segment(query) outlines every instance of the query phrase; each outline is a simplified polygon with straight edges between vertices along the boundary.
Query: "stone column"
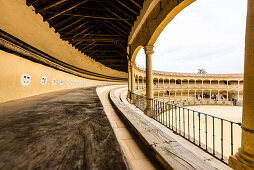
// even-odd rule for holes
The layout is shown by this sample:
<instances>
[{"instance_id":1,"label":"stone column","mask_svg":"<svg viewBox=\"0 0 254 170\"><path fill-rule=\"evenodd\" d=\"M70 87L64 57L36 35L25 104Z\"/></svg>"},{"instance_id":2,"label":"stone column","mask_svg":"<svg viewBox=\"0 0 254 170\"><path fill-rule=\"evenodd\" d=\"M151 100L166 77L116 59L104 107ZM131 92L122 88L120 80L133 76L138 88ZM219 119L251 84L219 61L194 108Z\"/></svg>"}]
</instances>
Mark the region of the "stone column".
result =
<instances>
[{"instance_id":1,"label":"stone column","mask_svg":"<svg viewBox=\"0 0 254 170\"><path fill-rule=\"evenodd\" d=\"M131 97L129 92L131 92L131 71L130 60L128 63L128 92L127 96L130 100Z\"/></svg>"},{"instance_id":2,"label":"stone column","mask_svg":"<svg viewBox=\"0 0 254 170\"><path fill-rule=\"evenodd\" d=\"M228 88L229 81L227 79L227 90Z\"/></svg>"},{"instance_id":3,"label":"stone column","mask_svg":"<svg viewBox=\"0 0 254 170\"><path fill-rule=\"evenodd\" d=\"M189 88L189 79L188 81L187 88Z\"/></svg>"},{"instance_id":4,"label":"stone column","mask_svg":"<svg viewBox=\"0 0 254 170\"><path fill-rule=\"evenodd\" d=\"M195 82L194 88L196 88L196 80L194 80Z\"/></svg>"},{"instance_id":5,"label":"stone column","mask_svg":"<svg viewBox=\"0 0 254 170\"><path fill-rule=\"evenodd\" d=\"M201 100L202 102L203 100L203 88L201 94L202 95ZM202 82L203 82L203 81L202 80Z\"/></svg>"},{"instance_id":6,"label":"stone column","mask_svg":"<svg viewBox=\"0 0 254 170\"><path fill-rule=\"evenodd\" d=\"M189 95L190 91L188 89L188 95L187 100L189 103Z\"/></svg>"},{"instance_id":7,"label":"stone column","mask_svg":"<svg viewBox=\"0 0 254 170\"><path fill-rule=\"evenodd\" d=\"M196 90L194 90L194 101L196 101Z\"/></svg>"},{"instance_id":8,"label":"stone column","mask_svg":"<svg viewBox=\"0 0 254 170\"><path fill-rule=\"evenodd\" d=\"M182 95L183 91L182 89L181 92L181 103L183 100L183 93Z\"/></svg>"},{"instance_id":9,"label":"stone column","mask_svg":"<svg viewBox=\"0 0 254 170\"><path fill-rule=\"evenodd\" d=\"M135 82L134 67L134 63L129 64L131 65L131 101L129 102L133 103L133 98L134 100L133 96L135 89Z\"/></svg>"},{"instance_id":10,"label":"stone column","mask_svg":"<svg viewBox=\"0 0 254 170\"><path fill-rule=\"evenodd\" d=\"M240 89L240 80L238 80L238 89Z\"/></svg>"},{"instance_id":11,"label":"stone column","mask_svg":"<svg viewBox=\"0 0 254 170\"><path fill-rule=\"evenodd\" d=\"M218 79L218 88L220 88L219 82L220 82Z\"/></svg>"},{"instance_id":12,"label":"stone column","mask_svg":"<svg viewBox=\"0 0 254 170\"><path fill-rule=\"evenodd\" d=\"M211 101L211 96L212 94L210 89L210 97L209 101Z\"/></svg>"},{"instance_id":13,"label":"stone column","mask_svg":"<svg viewBox=\"0 0 254 170\"><path fill-rule=\"evenodd\" d=\"M144 89L144 76L142 79L142 89Z\"/></svg>"},{"instance_id":14,"label":"stone column","mask_svg":"<svg viewBox=\"0 0 254 170\"><path fill-rule=\"evenodd\" d=\"M228 90L227 93L227 102L229 98L228 97Z\"/></svg>"},{"instance_id":15,"label":"stone column","mask_svg":"<svg viewBox=\"0 0 254 170\"><path fill-rule=\"evenodd\" d=\"M211 88L211 79L210 82L209 88Z\"/></svg>"},{"instance_id":16,"label":"stone column","mask_svg":"<svg viewBox=\"0 0 254 170\"><path fill-rule=\"evenodd\" d=\"M176 89L176 78L175 80L174 89Z\"/></svg>"},{"instance_id":17,"label":"stone column","mask_svg":"<svg viewBox=\"0 0 254 170\"><path fill-rule=\"evenodd\" d=\"M164 85L164 78L163 81L163 90L165 88Z\"/></svg>"},{"instance_id":18,"label":"stone column","mask_svg":"<svg viewBox=\"0 0 254 170\"><path fill-rule=\"evenodd\" d=\"M139 90L139 75L137 78L137 90Z\"/></svg>"},{"instance_id":19,"label":"stone column","mask_svg":"<svg viewBox=\"0 0 254 170\"><path fill-rule=\"evenodd\" d=\"M201 80L201 88L203 88L203 80Z\"/></svg>"},{"instance_id":20,"label":"stone column","mask_svg":"<svg viewBox=\"0 0 254 170\"><path fill-rule=\"evenodd\" d=\"M240 91L238 89L238 93L237 97L238 95L237 100L239 103L239 99L240 93L239 95Z\"/></svg>"},{"instance_id":21,"label":"stone column","mask_svg":"<svg viewBox=\"0 0 254 170\"><path fill-rule=\"evenodd\" d=\"M152 108L153 91L153 86L152 69L152 54L154 53L153 48L153 46L145 46L146 61L146 95L147 105L145 110L145 114L150 117L154 116L152 115L152 111L153 113Z\"/></svg>"},{"instance_id":22,"label":"stone column","mask_svg":"<svg viewBox=\"0 0 254 170\"><path fill-rule=\"evenodd\" d=\"M254 0L248 0L247 17L246 31L245 42L245 49L244 72L244 81L243 100L243 104L242 127L242 138L241 146L238 151L235 155L229 158L229 166L235 169L254 169L254 112L254 97L253 99L254 93L254 81L253 77L254 69L253 65L254 65Z\"/></svg>"},{"instance_id":23,"label":"stone column","mask_svg":"<svg viewBox=\"0 0 254 170\"><path fill-rule=\"evenodd\" d=\"M168 89L170 89L170 80L169 78Z\"/></svg>"},{"instance_id":24,"label":"stone column","mask_svg":"<svg viewBox=\"0 0 254 170\"><path fill-rule=\"evenodd\" d=\"M218 92L217 100L220 101L220 98L219 89Z\"/></svg>"}]
</instances>

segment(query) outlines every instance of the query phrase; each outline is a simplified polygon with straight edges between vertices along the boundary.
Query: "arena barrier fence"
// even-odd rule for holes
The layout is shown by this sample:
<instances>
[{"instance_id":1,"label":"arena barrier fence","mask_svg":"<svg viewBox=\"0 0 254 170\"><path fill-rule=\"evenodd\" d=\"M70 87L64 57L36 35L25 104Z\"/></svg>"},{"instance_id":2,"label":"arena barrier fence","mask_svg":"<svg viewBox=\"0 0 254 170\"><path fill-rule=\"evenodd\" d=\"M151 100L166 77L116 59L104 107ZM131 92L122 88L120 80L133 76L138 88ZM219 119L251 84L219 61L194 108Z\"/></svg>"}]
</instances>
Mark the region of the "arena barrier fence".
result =
<instances>
[{"instance_id":1,"label":"arena barrier fence","mask_svg":"<svg viewBox=\"0 0 254 170\"><path fill-rule=\"evenodd\" d=\"M152 99L153 120L154 119L171 130L176 134L181 136L211 155L223 162L223 163L228 164L228 160L229 156L234 154L241 145L241 122L236 122L198 111L179 106L176 104L171 104ZM129 96L133 95L133 104L141 110L144 111L146 107L146 96L140 95L133 93L129 92Z\"/></svg>"}]
</instances>

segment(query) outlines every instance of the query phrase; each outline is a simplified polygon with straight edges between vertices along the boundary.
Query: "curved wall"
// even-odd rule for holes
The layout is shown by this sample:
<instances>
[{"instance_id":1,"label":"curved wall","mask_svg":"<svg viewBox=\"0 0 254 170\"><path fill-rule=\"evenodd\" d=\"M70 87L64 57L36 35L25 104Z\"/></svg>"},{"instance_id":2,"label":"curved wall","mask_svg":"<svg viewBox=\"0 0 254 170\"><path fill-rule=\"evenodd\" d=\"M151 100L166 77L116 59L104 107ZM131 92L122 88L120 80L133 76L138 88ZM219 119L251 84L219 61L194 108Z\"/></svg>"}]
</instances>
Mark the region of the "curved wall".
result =
<instances>
[{"instance_id":1,"label":"curved wall","mask_svg":"<svg viewBox=\"0 0 254 170\"><path fill-rule=\"evenodd\" d=\"M58 70L25 59L19 56L0 50L0 79L1 77L0 86L0 103L16 99L27 97L44 93L67 89L85 87L93 86L97 85L114 84L117 82L103 81L88 79L77 76ZM45 84L41 83L43 77L48 79ZM22 75L27 77L22 80ZM28 75L31 78L27 79Z\"/></svg>"}]
</instances>

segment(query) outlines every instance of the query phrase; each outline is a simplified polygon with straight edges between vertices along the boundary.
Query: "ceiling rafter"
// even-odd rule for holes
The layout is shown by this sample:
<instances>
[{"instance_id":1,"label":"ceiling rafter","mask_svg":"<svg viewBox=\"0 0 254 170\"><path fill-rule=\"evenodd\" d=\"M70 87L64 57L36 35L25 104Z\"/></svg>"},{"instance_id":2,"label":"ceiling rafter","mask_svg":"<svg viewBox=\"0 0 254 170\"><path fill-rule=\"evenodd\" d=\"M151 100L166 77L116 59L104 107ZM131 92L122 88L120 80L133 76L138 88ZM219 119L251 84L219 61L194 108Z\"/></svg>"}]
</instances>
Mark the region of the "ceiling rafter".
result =
<instances>
[{"instance_id":1,"label":"ceiling rafter","mask_svg":"<svg viewBox=\"0 0 254 170\"><path fill-rule=\"evenodd\" d=\"M123 39L116 38L114 37L115 38L111 37L83 37L85 38L79 37L64 37L64 40L71 41L90 41L105 42L110 42L119 41L123 41Z\"/></svg>"},{"instance_id":2,"label":"ceiling rafter","mask_svg":"<svg viewBox=\"0 0 254 170\"><path fill-rule=\"evenodd\" d=\"M82 35L92 36L107 37L124 37L124 35L110 34L79 34ZM68 34L74 35L78 33L68 32L61 32L59 33L63 34L70 35Z\"/></svg>"},{"instance_id":3,"label":"ceiling rafter","mask_svg":"<svg viewBox=\"0 0 254 170\"><path fill-rule=\"evenodd\" d=\"M70 23L72 24L65 25L67 26L60 28L62 29L57 30L57 32L61 32L62 30L66 30L65 29L70 27L78 23L84 19L82 18L74 22Z\"/></svg>"},{"instance_id":4,"label":"ceiling rafter","mask_svg":"<svg viewBox=\"0 0 254 170\"><path fill-rule=\"evenodd\" d=\"M39 7L36 11L37 12L44 12L42 11L47 10L60 4L68 0L56 0L58 1L53 1L43 6Z\"/></svg>"},{"instance_id":5,"label":"ceiling rafter","mask_svg":"<svg viewBox=\"0 0 254 170\"><path fill-rule=\"evenodd\" d=\"M87 2L89 0L84 0L82 1L71 5L66 8L66 7L60 12L52 15L48 17L45 17L45 21L48 21L54 19L54 18L59 16L77 7L78 6L83 4Z\"/></svg>"},{"instance_id":6,"label":"ceiling rafter","mask_svg":"<svg viewBox=\"0 0 254 170\"><path fill-rule=\"evenodd\" d=\"M131 12L136 15L138 15L138 12L137 12L129 7L119 0L116 0L116 1L127 9Z\"/></svg>"},{"instance_id":7,"label":"ceiling rafter","mask_svg":"<svg viewBox=\"0 0 254 170\"><path fill-rule=\"evenodd\" d=\"M125 31L114 25L113 23L109 22L104 22L110 24L111 25L116 29L127 35L129 34ZM111 28L112 28L112 27L111 26Z\"/></svg>"},{"instance_id":8,"label":"ceiling rafter","mask_svg":"<svg viewBox=\"0 0 254 170\"><path fill-rule=\"evenodd\" d=\"M129 0L139 8L140 8L141 10L142 6L138 4L135 0Z\"/></svg>"},{"instance_id":9,"label":"ceiling rafter","mask_svg":"<svg viewBox=\"0 0 254 170\"><path fill-rule=\"evenodd\" d=\"M73 29L68 33L75 33L74 36L75 35L79 33L76 33L75 32L79 30L85 26L85 25L89 23L89 21L87 21L83 23ZM79 34L79 35L80 35L81 34Z\"/></svg>"},{"instance_id":10,"label":"ceiling rafter","mask_svg":"<svg viewBox=\"0 0 254 170\"><path fill-rule=\"evenodd\" d=\"M102 5L103 4L97 3L104 8L109 12L116 16L116 17L120 19L127 24L132 27L132 25L129 21L125 20L123 20L123 18L117 14L107 7Z\"/></svg>"},{"instance_id":11,"label":"ceiling rafter","mask_svg":"<svg viewBox=\"0 0 254 170\"><path fill-rule=\"evenodd\" d=\"M128 12L126 12L112 3L113 2L108 1L108 2L113 8L121 13L133 21L136 19L134 18L129 14L126 13Z\"/></svg>"},{"instance_id":12,"label":"ceiling rafter","mask_svg":"<svg viewBox=\"0 0 254 170\"><path fill-rule=\"evenodd\" d=\"M78 14L68 13L64 13L60 15L69 16L77 17L88 18L96 19L109 20L119 20L123 21L125 20L127 21L132 19L121 18L123 19L119 18L107 17L96 16L86 15ZM54 14L58 14L58 12L44 11L44 13Z\"/></svg>"}]
</instances>

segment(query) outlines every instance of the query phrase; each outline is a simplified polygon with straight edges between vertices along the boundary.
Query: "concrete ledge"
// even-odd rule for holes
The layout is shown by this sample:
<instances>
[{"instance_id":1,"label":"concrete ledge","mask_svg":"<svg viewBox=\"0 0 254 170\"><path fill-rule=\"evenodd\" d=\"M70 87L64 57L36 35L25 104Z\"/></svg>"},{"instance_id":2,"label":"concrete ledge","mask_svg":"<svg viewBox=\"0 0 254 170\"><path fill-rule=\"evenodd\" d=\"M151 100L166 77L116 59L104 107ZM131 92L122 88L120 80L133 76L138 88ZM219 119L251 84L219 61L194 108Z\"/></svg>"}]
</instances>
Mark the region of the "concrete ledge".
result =
<instances>
[{"instance_id":1,"label":"concrete ledge","mask_svg":"<svg viewBox=\"0 0 254 170\"><path fill-rule=\"evenodd\" d=\"M152 155L167 169L207 169L205 170L213 169L217 169L212 166L197 156L180 144L180 143L160 129L154 124L154 120L144 115L139 113L127 106L127 102L125 96L121 95L121 101L118 94L122 89L117 89L110 92L109 97L112 104L115 108L126 121L132 129L150 150Z\"/></svg>"}]
</instances>

